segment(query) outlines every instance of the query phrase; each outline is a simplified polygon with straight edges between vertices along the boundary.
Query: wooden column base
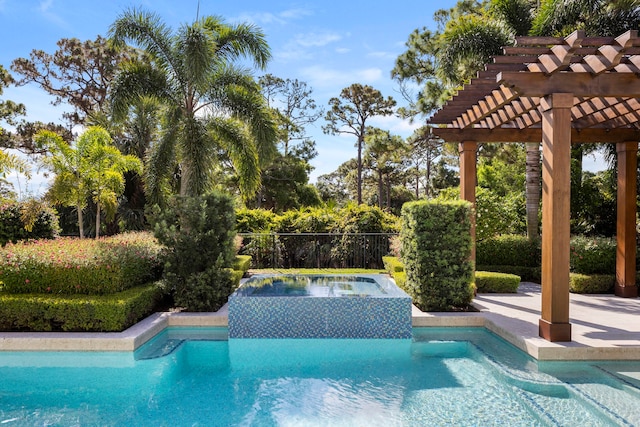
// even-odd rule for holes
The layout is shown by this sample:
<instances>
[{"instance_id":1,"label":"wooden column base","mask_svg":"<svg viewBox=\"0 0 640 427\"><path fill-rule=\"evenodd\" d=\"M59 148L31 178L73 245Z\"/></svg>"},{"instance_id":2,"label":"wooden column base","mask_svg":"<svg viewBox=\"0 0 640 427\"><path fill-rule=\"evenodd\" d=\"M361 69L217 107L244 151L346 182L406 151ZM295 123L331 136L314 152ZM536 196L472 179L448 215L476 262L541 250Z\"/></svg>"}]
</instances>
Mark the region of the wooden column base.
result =
<instances>
[{"instance_id":1,"label":"wooden column base","mask_svg":"<svg viewBox=\"0 0 640 427\"><path fill-rule=\"evenodd\" d=\"M566 342L571 341L571 323L551 323L539 318L539 336L551 342Z\"/></svg>"},{"instance_id":2,"label":"wooden column base","mask_svg":"<svg viewBox=\"0 0 640 427\"><path fill-rule=\"evenodd\" d=\"M628 298L637 298L638 296L638 290L637 286L633 285L634 286L621 286L617 284L616 283L615 290L615 295L619 297Z\"/></svg>"}]
</instances>

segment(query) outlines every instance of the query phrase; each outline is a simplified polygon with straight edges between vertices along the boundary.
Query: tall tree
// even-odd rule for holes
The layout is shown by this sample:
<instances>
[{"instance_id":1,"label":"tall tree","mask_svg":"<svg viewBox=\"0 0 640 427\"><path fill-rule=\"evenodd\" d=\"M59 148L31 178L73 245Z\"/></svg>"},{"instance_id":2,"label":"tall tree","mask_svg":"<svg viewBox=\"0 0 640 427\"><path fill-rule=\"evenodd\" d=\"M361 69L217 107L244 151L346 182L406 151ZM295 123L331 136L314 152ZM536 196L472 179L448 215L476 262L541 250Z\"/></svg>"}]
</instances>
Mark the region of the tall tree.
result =
<instances>
[{"instance_id":1,"label":"tall tree","mask_svg":"<svg viewBox=\"0 0 640 427\"><path fill-rule=\"evenodd\" d=\"M29 58L16 58L11 65L11 69L22 77L16 84L21 85L34 83L50 94L54 96L53 106L68 103L74 110L63 115L72 125L85 123L86 118L93 113L108 111L107 93L108 88L120 63L138 54L133 49L117 49L109 44L105 38L99 36L94 40L81 41L75 38L63 38L57 42L58 49L53 54L35 49L31 52Z\"/></svg>"},{"instance_id":2,"label":"tall tree","mask_svg":"<svg viewBox=\"0 0 640 427\"><path fill-rule=\"evenodd\" d=\"M259 79L263 92L269 106L277 111L279 118L279 126L280 130L279 139L282 145L282 154L287 156L290 151L291 145L297 142L309 140L306 130L306 126L315 123L324 113L323 108L318 106L312 96L313 90L303 81L280 78L271 74L267 74Z\"/></svg>"},{"instance_id":3,"label":"tall tree","mask_svg":"<svg viewBox=\"0 0 640 427\"><path fill-rule=\"evenodd\" d=\"M362 204L362 154L366 133L367 121L374 116L387 116L393 114L396 101L391 97L384 98L381 92L370 86L355 83L341 91L340 98L333 97L329 100L330 110L325 114L325 119L328 123L322 130L327 134L350 134L356 136L357 140L357 203Z\"/></svg>"},{"instance_id":4,"label":"tall tree","mask_svg":"<svg viewBox=\"0 0 640 427\"><path fill-rule=\"evenodd\" d=\"M435 169L435 162L441 154L443 142L442 140L433 136L430 132L429 127L423 126L416 130L407 141L410 146L410 155L408 159L410 166L408 171L408 175L412 180L413 193L416 199L420 198L422 189L426 198L431 198L433 191L433 181Z\"/></svg>"},{"instance_id":5,"label":"tall tree","mask_svg":"<svg viewBox=\"0 0 640 427\"><path fill-rule=\"evenodd\" d=\"M126 114L129 106L142 96L153 96L162 102L166 109L163 135L151 154L148 173L154 185L148 188L152 203L161 201L160 184L168 179L174 170L173 165L178 161L180 169L180 195L200 195L212 188L211 174L217 151L221 149L227 152L237 172L241 191L246 198L251 197L259 189L260 181L259 157L272 155L275 151L276 132L272 116L260 92L260 88L247 71L233 65L237 59L248 58L259 68L264 68L271 54L262 31L249 24L228 25L220 17L206 16L173 32L157 14L138 9L128 9L116 19L108 32L117 47L130 40L146 51L151 58L149 62L131 61L123 65L115 80L112 91L112 107L117 116Z\"/></svg>"},{"instance_id":6,"label":"tall tree","mask_svg":"<svg viewBox=\"0 0 640 427\"><path fill-rule=\"evenodd\" d=\"M58 135L50 131L43 130L37 134L36 138L39 144L46 147L50 156L45 157L43 161L56 175L49 193L54 202L67 206L73 206L77 210L80 238L84 238L83 217L83 212L90 197L96 204L96 238L99 237L101 208L105 208L108 215L112 215L117 205L117 198L124 189L124 173L128 171L141 171L141 162L137 157L129 155L122 155L112 144L112 140L107 131L99 127L90 127L83 134L79 136L74 146L70 145Z\"/></svg>"},{"instance_id":7,"label":"tall tree","mask_svg":"<svg viewBox=\"0 0 640 427\"><path fill-rule=\"evenodd\" d=\"M401 136L393 135L388 131L376 128L368 127L365 139L365 162L374 173L376 177L378 206L381 208L385 207L390 208L392 187L391 178L394 172L399 172L402 161L403 155L408 150Z\"/></svg>"},{"instance_id":8,"label":"tall tree","mask_svg":"<svg viewBox=\"0 0 640 427\"><path fill-rule=\"evenodd\" d=\"M30 170L29 165L22 159L15 155L0 149L0 184L5 184L10 187L11 184L3 180L9 170L14 170L28 175ZM7 133L1 125L3 121L14 126L16 117L25 114L25 108L23 104L16 103L10 100L4 100L0 99L0 142L6 137ZM12 77L5 68L0 65L0 95L2 95L5 87L15 82ZM7 146L3 144L1 146Z\"/></svg>"}]
</instances>

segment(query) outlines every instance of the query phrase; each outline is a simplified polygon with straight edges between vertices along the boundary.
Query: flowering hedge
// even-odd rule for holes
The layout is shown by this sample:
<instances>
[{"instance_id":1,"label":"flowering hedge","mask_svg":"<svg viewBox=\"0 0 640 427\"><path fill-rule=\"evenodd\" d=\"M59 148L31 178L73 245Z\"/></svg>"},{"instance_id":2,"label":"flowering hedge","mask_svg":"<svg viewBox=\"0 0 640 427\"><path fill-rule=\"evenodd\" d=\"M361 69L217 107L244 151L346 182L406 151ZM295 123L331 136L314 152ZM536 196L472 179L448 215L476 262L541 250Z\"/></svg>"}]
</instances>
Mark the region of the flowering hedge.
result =
<instances>
[{"instance_id":1,"label":"flowering hedge","mask_svg":"<svg viewBox=\"0 0 640 427\"><path fill-rule=\"evenodd\" d=\"M79 294L98 295L114 293L156 280L161 272L161 264L159 258L161 247L149 233L127 233L96 240L71 238L63 238L47 241L33 241L7 245L0 252L0 279L3 293L26 293Z\"/></svg>"}]
</instances>

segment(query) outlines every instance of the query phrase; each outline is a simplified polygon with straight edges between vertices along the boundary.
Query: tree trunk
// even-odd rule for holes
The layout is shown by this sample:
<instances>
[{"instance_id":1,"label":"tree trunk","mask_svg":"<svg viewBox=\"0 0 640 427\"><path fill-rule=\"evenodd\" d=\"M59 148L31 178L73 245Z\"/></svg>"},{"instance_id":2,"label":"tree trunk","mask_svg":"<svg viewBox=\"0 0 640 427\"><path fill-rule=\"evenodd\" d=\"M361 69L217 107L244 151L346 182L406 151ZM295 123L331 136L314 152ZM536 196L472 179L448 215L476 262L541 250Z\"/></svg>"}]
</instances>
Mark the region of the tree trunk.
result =
<instances>
[{"instance_id":1,"label":"tree trunk","mask_svg":"<svg viewBox=\"0 0 640 427\"><path fill-rule=\"evenodd\" d=\"M100 202L96 203L96 231L95 238L97 239L99 238L100 224Z\"/></svg>"},{"instance_id":2,"label":"tree trunk","mask_svg":"<svg viewBox=\"0 0 640 427\"><path fill-rule=\"evenodd\" d=\"M357 162L357 203L362 205L362 151L364 140L364 134L362 131L358 138Z\"/></svg>"},{"instance_id":3,"label":"tree trunk","mask_svg":"<svg viewBox=\"0 0 640 427\"><path fill-rule=\"evenodd\" d=\"M381 209L383 206L383 176L382 171L378 168L377 172L378 174L378 205Z\"/></svg>"},{"instance_id":4,"label":"tree trunk","mask_svg":"<svg viewBox=\"0 0 640 427\"><path fill-rule=\"evenodd\" d=\"M391 175L387 174L387 180L386 191L387 189L386 198L386 203L387 207L389 210L390 212L391 206L391 183L390 176Z\"/></svg>"},{"instance_id":5,"label":"tree trunk","mask_svg":"<svg viewBox=\"0 0 640 427\"><path fill-rule=\"evenodd\" d=\"M539 238L539 212L541 189L540 172L541 174L540 163L540 143L526 143L526 211L527 233L529 240L533 240Z\"/></svg>"},{"instance_id":6,"label":"tree trunk","mask_svg":"<svg viewBox=\"0 0 640 427\"><path fill-rule=\"evenodd\" d=\"M78 206L77 205L78 218L79 230L79 234L81 239L84 238L83 218L82 209Z\"/></svg>"}]
</instances>

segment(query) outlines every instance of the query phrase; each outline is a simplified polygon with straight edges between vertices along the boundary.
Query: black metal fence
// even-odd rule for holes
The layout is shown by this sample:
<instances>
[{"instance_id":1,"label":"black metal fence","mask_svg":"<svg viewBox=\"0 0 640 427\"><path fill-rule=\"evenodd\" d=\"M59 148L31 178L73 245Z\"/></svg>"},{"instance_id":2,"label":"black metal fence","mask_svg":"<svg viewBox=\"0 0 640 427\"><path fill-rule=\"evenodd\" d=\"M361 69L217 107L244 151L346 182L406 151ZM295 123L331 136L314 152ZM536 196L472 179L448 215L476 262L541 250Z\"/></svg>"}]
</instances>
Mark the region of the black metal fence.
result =
<instances>
[{"instance_id":1,"label":"black metal fence","mask_svg":"<svg viewBox=\"0 0 640 427\"><path fill-rule=\"evenodd\" d=\"M240 254L252 255L252 268L365 268L378 269L383 268L382 257L388 255L390 251L390 238L397 235L392 233L346 233L342 234L326 233L239 233L243 240Z\"/></svg>"}]
</instances>

